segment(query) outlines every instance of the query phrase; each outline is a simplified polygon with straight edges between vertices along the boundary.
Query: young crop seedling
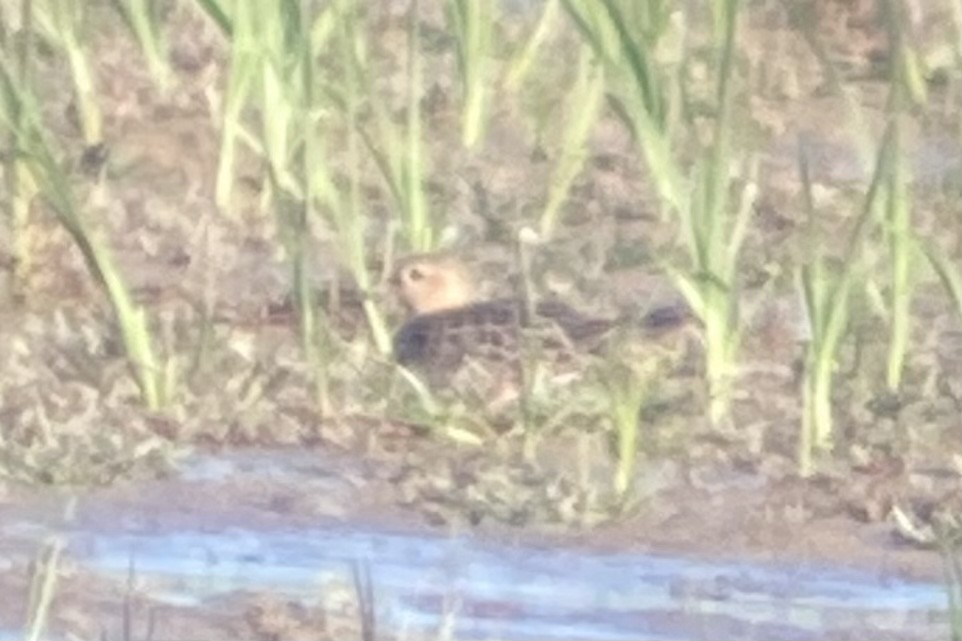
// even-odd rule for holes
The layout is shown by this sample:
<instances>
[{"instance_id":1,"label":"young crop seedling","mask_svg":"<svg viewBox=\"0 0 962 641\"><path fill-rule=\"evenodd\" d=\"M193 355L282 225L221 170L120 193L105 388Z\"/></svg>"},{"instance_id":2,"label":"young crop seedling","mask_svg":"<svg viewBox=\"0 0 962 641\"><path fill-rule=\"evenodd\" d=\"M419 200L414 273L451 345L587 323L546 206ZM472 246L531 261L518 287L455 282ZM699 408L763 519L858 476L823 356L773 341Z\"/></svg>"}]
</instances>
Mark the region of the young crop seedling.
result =
<instances>
[{"instance_id":1,"label":"young crop seedling","mask_svg":"<svg viewBox=\"0 0 962 641\"><path fill-rule=\"evenodd\" d=\"M80 129L87 148L93 148L103 143L103 117L100 109L95 74L89 55L88 10L87 4L81 0L36 0L33 4L32 24L37 27L39 37L64 53L70 68Z\"/></svg>"},{"instance_id":2,"label":"young crop seedling","mask_svg":"<svg viewBox=\"0 0 962 641\"><path fill-rule=\"evenodd\" d=\"M814 237L815 216L808 162L804 149L800 147L799 164L804 198L809 216L808 263L797 268L796 281L804 303L810 336L806 351L803 385L803 417L799 439L798 464L800 473L806 477L814 471L814 454L831 447L833 428L832 401L833 378L840 345L848 324L850 295L861 274L860 252L864 251L864 244L885 170L893 160L893 128L889 127L879 152L874 173L860 211L848 238L844 255L836 273L831 271L821 249L820 240Z\"/></svg>"},{"instance_id":3,"label":"young crop seedling","mask_svg":"<svg viewBox=\"0 0 962 641\"><path fill-rule=\"evenodd\" d=\"M540 235L547 240L554 235L560 216L561 211L573 183L580 173L588 156L587 141L600 114L603 103L605 82L602 68L594 60L594 55L589 47L584 44L580 52L576 80L565 106L565 125L557 162L549 185L547 199L540 221Z\"/></svg>"},{"instance_id":4,"label":"young crop seedling","mask_svg":"<svg viewBox=\"0 0 962 641\"><path fill-rule=\"evenodd\" d=\"M171 82L171 73L168 57L167 43L163 34L163 18L161 14L161 3L153 2L149 0L113 0L114 5L139 43L153 78L162 91L168 90Z\"/></svg>"},{"instance_id":5,"label":"young crop seedling","mask_svg":"<svg viewBox=\"0 0 962 641\"><path fill-rule=\"evenodd\" d=\"M634 3L611 0L589 3L579 0L565 0L565 6L581 33L604 63L617 108L631 129L662 202L679 222L689 265L682 268L667 266L675 283L703 324L706 366L711 398L708 414L715 424L728 415L741 330L737 313L738 290L735 281L740 251L746 234L756 192L754 162L749 164L737 207L731 203L730 193L736 183L731 174L736 165L732 145L732 81L735 59L735 39L740 1L728 0L713 3L716 81L713 137L686 180L674 142L678 96L682 95L678 74L662 67L654 54L660 39L668 32L670 8L656 1ZM651 29L638 31L629 30L628 14L646 21Z\"/></svg>"},{"instance_id":6,"label":"young crop seedling","mask_svg":"<svg viewBox=\"0 0 962 641\"><path fill-rule=\"evenodd\" d=\"M386 105L387 101L377 94L372 60L354 57L348 63L366 91L367 103L374 115L374 128L373 132L357 119L353 120L366 146L386 182L399 214L401 233L409 251L424 252L436 249L440 236L441 221L426 199L424 189L427 162L425 158L421 106L423 87L420 21L415 1L408 16L407 35L407 63L405 77L405 121L403 126L396 124ZM342 97L335 102L343 109L345 105Z\"/></svg>"},{"instance_id":7,"label":"young crop seedling","mask_svg":"<svg viewBox=\"0 0 962 641\"><path fill-rule=\"evenodd\" d=\"M80 251L89 271L104 289L116 315L126 352L146 406L154 411L167 403L176 384L177 373L174 358L162 363L156 354L146 312L134 300L121 271L107 246L84 218L68 177L61 167L42 122L37 100L29 87L19 84L13 72L13 67L5 52L0 52L0 125L14 136L20 160L43 198Z\"/></svg>"},{"instance_id":8,"label":"young crop seedling","mask_svg":"<svg viewBox=\"0 0 962 641\"><path fill-rule=\"evenodd\" d=\"M498 2L478 2L471 0L445 0L448 22L457 40L457 50L462 89L462 141L466 148L474 148L483 136L489 105L491 80L488 76L492 50Z\"/></svg>"}]
</instances>

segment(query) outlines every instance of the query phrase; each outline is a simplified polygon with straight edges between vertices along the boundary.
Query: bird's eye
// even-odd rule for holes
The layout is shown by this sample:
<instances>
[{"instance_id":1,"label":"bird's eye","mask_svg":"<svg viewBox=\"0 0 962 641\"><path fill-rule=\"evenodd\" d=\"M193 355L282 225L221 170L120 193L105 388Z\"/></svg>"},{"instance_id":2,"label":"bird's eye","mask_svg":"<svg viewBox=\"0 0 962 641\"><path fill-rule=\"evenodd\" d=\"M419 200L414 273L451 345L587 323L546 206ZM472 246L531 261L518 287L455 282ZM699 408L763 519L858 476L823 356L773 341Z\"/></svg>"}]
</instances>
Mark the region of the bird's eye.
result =
<instances>
[{"instance_id":1,"label":"bird's eye","mask_svg":"<svg viewBox=\"0 0 962 641\"><path fill-rule=\"evenodd\" d=\"M411 268L408 273L409 279L416 282L422 280L424 276L423 272L417 268Z\"/></svg>"}]
</instances>

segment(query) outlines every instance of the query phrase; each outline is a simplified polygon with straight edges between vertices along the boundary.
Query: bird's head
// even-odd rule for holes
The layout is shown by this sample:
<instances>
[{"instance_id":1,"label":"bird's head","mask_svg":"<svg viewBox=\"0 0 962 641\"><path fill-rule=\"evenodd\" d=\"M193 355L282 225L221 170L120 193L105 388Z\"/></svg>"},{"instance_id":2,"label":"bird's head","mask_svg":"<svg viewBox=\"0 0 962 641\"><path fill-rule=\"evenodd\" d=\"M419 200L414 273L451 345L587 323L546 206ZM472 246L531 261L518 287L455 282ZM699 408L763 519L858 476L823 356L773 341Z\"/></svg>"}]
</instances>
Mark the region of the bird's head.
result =
<instances>
[{"instance_id":1,"label":"bird's head","mask_svg":"<svg viewBox=\"0 0 962 641\"><path fill-rule=\"evenodd\" d=\"M473 280L466 266L455 257L442 254L411 256L400 261L391 280L392 284L401 300L412 314L425 314L463 307L475 301L476 291Z\"/></svg>"}]
</instances>

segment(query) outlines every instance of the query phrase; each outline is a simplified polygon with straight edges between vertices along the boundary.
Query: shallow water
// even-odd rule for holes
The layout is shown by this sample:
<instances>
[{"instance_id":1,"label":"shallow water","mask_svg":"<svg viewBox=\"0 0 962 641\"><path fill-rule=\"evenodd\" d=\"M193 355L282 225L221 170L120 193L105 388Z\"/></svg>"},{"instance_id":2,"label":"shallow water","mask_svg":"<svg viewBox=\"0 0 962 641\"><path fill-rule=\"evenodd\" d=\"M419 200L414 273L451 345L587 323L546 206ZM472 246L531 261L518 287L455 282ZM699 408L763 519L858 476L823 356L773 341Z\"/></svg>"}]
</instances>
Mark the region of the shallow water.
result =
<instances>
[{"instance_id":1,"label":"shallow water","mask_svg":"<svg viewBox=\"0 0 962 641\"><path fill-rule=\"evenodd\" d=\"M437 629L448 601L458 600L454 630L457 638L690 639L709 632L715 639L810 639L854 637L871 630L913 633L916 638L932 638L940 632L931 622L944 607L945 597L941 586L877 578L857 572L795 566L765 567L740 563L713 563L648 555L602 554L524 547L504 548L462 538L421 537L359 531L343 526L291 532L233 529L223 532L137 532L111 533L71 532L70 548L82 564L125 577L132 559L138 575L166 579L164 598L181 605L237 590L266 590L306 600L317 594L323 578L347 574L353 561L366 562L371 569L376 602L387 625L426 630Z\"/></svg>"},{"instance_id":2,"label":"shallow water","mask_svg":"<svg viewBox=\"0 0 962 641\"><path fill-rule=\"evenodd\" d=\"M156 484L142 506L117 514L94 493L81 499L74 524L65 528L39 522L2 522L0 537L34 540L60 533L67 542L68 556L82 567L125 581L131 567L155 600L203 608L206 601L243 591L266 592L312 605L321 601L327 585L350 585L351 568L359 563L370 569L380 629L435 632L451 612L455 639L762 639L785 640L867 638L931 639L947 637L946 597L942 585L881 577L867 572L796 564L759 564L655 555L616 553L492 543L465 536L436 536L374 530L336 521L306 525L275 518L246 523L241 514L234 518L224 508L188 510L150 498L166 495ZM234 483L246 475L288 480L296 488L325 467L315 456L270 452L194 460L180 479L162 482L171 488L188 483Z\"/></svg>"}]
</instances>

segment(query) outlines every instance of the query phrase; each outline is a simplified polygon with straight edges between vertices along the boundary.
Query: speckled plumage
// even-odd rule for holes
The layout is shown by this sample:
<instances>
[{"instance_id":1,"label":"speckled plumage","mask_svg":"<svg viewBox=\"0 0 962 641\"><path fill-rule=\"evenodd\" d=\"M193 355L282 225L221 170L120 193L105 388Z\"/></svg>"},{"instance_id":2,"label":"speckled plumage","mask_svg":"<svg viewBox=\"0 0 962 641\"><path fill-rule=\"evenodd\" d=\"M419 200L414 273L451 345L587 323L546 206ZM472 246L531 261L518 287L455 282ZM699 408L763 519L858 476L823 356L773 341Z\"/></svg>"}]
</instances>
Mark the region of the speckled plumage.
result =
<instances>
[{"instance_id":1,"label":"speckled plumage","mask_svg":"<svg viewBox=\"0 0 962 641\"><path fill-rule=\"evenodd\" d=\"M539 363L546 365L549 376L576 374L584 368L583 356L603 346L607 335L621 324L621 320L599 319L584 315L558 299L547 299L536 303L532 309L520 298L478 299L476 285L464 264L449 255L417 255L402 261L391 280L410 316L394 336L393 349L396 361L422 376L432 388L452 390L458 396L471 395L497 407L518 394L527 357L533 354ZM639 320L642 330L655 333L682 324L689 314L680 307L663 307L651 311Z\"/></svg>"},{"instance_id":2,"label":"speckled plumage","mask_svg":"<svg viewBox=\"0 0 962 641\"><path fill-rule=\"evenodd\" d=\"M459 394L472 394L495 404L515 395L521 383L522 355L536 353L541 362L574 365L578 353L598 347L602 336L616 324L612 321L589 318L558 300L541 301L529 312L527 304L519 298L499 298L484 301L477 298L477 287L464 264L449 255L419 255L402 260L392 279L400 299L411 314L394 336L394 356L399 363L423 376L432 387L452 389Z\"/></svg>"},{"instance_id":3,"label":"speckled plumage","mask_svg":"<svg viewBox=\"0 0 962 641\"><path fill-rule=\"evenodd\" d=\"M543 301L535 306L534 316L530 318L523 300L505 298L482 302L432 313L415 315L402 326L393 339L395 356L401 364L424 372L433 385L441 384L469 359L503 371L512 378L516 376L512 370L518 369L523 335L531 338L533 348L543 351L551 360L560 361L568 359L573 351L592 349L613 325L613 321L588 318L560 301Z\"/></svg>"}]
</instances>

